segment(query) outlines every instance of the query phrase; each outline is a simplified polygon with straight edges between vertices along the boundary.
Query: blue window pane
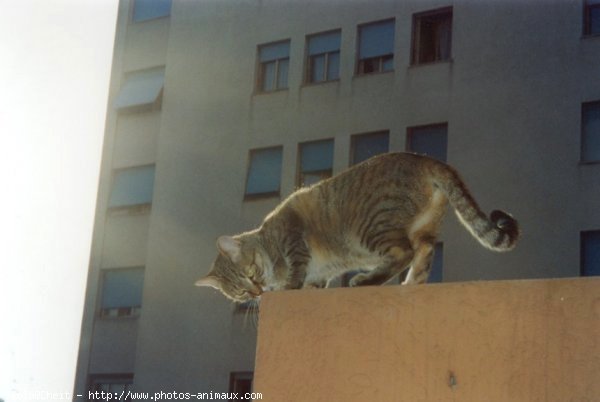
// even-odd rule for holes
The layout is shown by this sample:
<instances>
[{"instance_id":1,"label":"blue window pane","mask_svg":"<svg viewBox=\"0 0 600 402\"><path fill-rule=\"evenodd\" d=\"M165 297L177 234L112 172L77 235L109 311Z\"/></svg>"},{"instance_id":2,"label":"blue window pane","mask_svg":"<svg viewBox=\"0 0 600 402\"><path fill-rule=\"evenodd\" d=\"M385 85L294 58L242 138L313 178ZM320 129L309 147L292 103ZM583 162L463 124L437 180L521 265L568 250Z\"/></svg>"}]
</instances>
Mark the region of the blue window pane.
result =
<instances>
[{"instance_id":1,"label":"blue window pane","mask_svg":"<svg viewBox=\"0 0 600 402\"><path fill-rule=\"evenodd\" d=\"M115 173L112 191L109 203L109 207L118 207L148 204L152 202L153 190L154 185L155 167L153 164L148 166L138 167L119 170Z\"/></svg>"},{"instance_id":2,"label":"blue window pane","mask_svg":"<svg viewBox=\"0 0 600 402\"><path fill-rule=\"evenodd\" d=\"M594 103L583 104L582 115L582 136L581 153L582 151L581 159L583 162L600 161L600 102L594 102Z\"/></svg>"},{"instance_id":3,"label":"blue window pane","mask_svg":"<svg viewBox=\"0 0 600 402\"><path fill-rule=\"evenodd\" d=\"M328 33L316 35L309 38L308 43L308 55L314 55L331 52L339 51L340 47L340 43L341 35L340 31L337 31Z\"/></svg>"},{"instance_id":4,"label":"blue window pane","mask_svg":"<svg viewBox=\"0 0 600 402\"><path fill-rule=\"evenodd\" d=\"M439 25L437 35L438 35L436 43L436 58L439 60L446 60L450 59L451 39L452 20L450 16L442 20Z\"/></svg>"},{"instance_id":5,"label":"blue window pane","mask_svg":"<svg viewBox=\"0 0 600 402\"><path fill-rule=\"evenodd\" d=\"M262 62L274 61L280 59L289 58L289 53L290 41L280 42L274 44L264 45L259 48L259 61Z\"/></svg>"},{"instance_id":6,"label":"blue window pane","mask_svg":"<svg viewBox=\"0 0 600 402\"><path fill-rule=\"evenodd\" d=\"M395 24L394 20L390 20L366 25L359 28L359 58L362 59L376 57L394 53L394 36Z\"/></svg>"},{"instance_id":7,"label":"blue window pane","mask_svg":"<svg viewBox=\"0 0 600 402\"><path fill-rule=\"evenodd\" d=\"M381 62L382 64L382 71L384 72L393 70L393 56L387 56L389 57L384 57Z\"/></svg>"},{"instance_id":8,"label":"blue window pane","mask_svg":"<svg viewBox=\"0 0 600 402\"><path fill-rule=\"evenodd\" d=\"M101 308L107 308L132 307L141 306L143 285L144 272L143 268L138 268L134 269L123 269L107 270L104 275L102 299Z\"/></svg>"},{"instance_id":9,"label":"blue window pane","mask_svg":"<svg viewBox=\"0 0 600 402\"><path fill-rule=\"evenodd\" d=\"M303 144L301 146L301 168L302 172L306 172L326 170L332 169L333 163L333 147L334 143L332 139L327 141L322 141Z\"/></svg>"},{"instance_id":10,"label":"blue window pane","mask_svg":"<svg viewBox=\"0 0 600 402\"><path fill-rule=\"evenodd\" d=\"M447 158L447 125L440 125L438 126L433 126L417 127L409 129L409 137L407 142L409 151L420 154L424 154L439 160L445 162Z\"/></svg>"},{"instance_id":11,"label":"blue window pane","mask_svg":"<svg viewBox=\"0 0 600 402\"><path fill-rule=\"evenodd\" d=\"M277 89L283 89L288 88L288 73L289 59L285 59L283 60L279 60L278 67L277 85Z\"/></svg>"},{"instance_id":12,"label":"blue window pane","mask_svg":"<svg viewBox=\"0 0 600 402\"><path fill-rule=\"evenodd\" d=\"M596 276L600 275L600 230L594 231L582 232L581 237L581 274L584 276Z\"/></svg>"},{"instance_id":13,"label":"blue window pane","mask_svg":"<svg viewBox=\"0 0 600 402\"><path fill-rule=\"evenodd\" d=\"M262 75L261 79L262 83L262 91L266 92L271 91L275 89L275 80L276 62L262 63Z\"/></svg>"},{"instance_id":14,"label":"blue window pane","mask_svg":"<svg viewBox=\"0 0 600 402\"><path fill-rule=\"evenodd\" d=\"M438 283L443 281L443 243L437 243L434 249L434 253L428 283Z\"/></svg>"},{"instance_id":15,"label":"blue window pane","mask_svg":"<svg viewBox=\"0 0 600 402\"><path fill-rule=\"evenodd\" d=\"M331 177L331 174L326 174L325 172L322 172L318 173L304 173L301 175L300 182L299 186L310 186L319 182L327 178Z\"/></svg>"},{"instance_id":16,"label":"blue window pane","mask_svg":"<svg viewBox=\"0 0 600 402\"><path fill-rule=\"evenodd\" d=\"M320 82L324 81L325 65L326 55L320 55L318 56L314 56L310 58L310 82Z\"/></svg>"},{"instance_id":17,"label":"blue window pane","mask_svg":"<svg viewBox=\"0 0 600 402\"><path fill-rule=\"evenodd\" d=\"M353 153L351 163L355 164L359 163L373 156L388 152L389 148L389 136L387 132L383 133L369 134L364 135L354 136L352 139L352 145Z\"/></svg>"},{"instance_id":18,"label":"blue window pane","mask_svg":"<svg viewBox=\"0 0 600 402\"><path fill-rule=\"evenodd\" d=\"M335 80L339 79L339 71L340 55L339 51L334 53L329 53L328 55L327 78L327 80Z\"/></svg>"},{"instance_id":19,"label":"blue window pane","mask_svg":"<svg viewBox=\"0 0 600 402\"><path fill-rule=\"evenodd\" d=\"M136 22L144 21L161 17L170 16L171 10L172 0L135 0L134 4L133 13L133 21Z\"/></svg>"},{"instance_id":20,"label":"blue window pane","mask_svg":"<svg viewBox=\"0 0 600 402\"><path fill-rule=\"evenodd\" d=\"M249 169L246 187L246 195L252 195L274 193L278 193L280 188L281 171L282 161L282 147L273 148L251 151Z\"/></svg>"}]
</instances>

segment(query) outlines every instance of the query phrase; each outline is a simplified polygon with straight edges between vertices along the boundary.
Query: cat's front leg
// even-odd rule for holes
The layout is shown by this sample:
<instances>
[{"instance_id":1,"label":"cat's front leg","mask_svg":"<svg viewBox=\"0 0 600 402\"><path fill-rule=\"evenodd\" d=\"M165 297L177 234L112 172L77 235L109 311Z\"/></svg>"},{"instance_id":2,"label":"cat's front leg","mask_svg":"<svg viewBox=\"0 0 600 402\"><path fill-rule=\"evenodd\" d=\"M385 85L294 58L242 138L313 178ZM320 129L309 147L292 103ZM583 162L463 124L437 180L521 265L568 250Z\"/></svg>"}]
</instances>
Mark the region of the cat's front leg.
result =
<instances>
[{"instance_id":1,"label":"cat's front leg","mask_svg":"<svg viewBox=\"0 0 600 402\"><path fill-rule=\"evenodd\" d=\"M287 269L286 282L284 289L301 289L304 285L307 274L307 267L311 259L311 255L305 239L304 223L298 214L290 208L281 212L281 216L284 223L279 229L276 238L279 245L279 251L282 258L282 261Z\"/></svg>"},{"instance_id":2,"label":"cat's front leg","mask_svg":"<svg viewBox=\"0 0 600 402\"><path fill-rule=\"evenodd\" d=\"M306 267L298 264L298 265L290 267L288 275L288 279L284 289L288 290L295 289L300 289L304 287L304 281L306 277Z\"/></svg>"},{"instance_id":3,"label":"cat's front leg","mask_svg":"<svg viewBox=\"0 0 600 402\"><path fill-rule=\"evenodd\" d=\"M287 252L288 278L286 289L300 289L306 286L305 282L307 274L307 268L310 261L310 254L304 240L298 240L291 245Z\"/></svg>"}]
</instances>

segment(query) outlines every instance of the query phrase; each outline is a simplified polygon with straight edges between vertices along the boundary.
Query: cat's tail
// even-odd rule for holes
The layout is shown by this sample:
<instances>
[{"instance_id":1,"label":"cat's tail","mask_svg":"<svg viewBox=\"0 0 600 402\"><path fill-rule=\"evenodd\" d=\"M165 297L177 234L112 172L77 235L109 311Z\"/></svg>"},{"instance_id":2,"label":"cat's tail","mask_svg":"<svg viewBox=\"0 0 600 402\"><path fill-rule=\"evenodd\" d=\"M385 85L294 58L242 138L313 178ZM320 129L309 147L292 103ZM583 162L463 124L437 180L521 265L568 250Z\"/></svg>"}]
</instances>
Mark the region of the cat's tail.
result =
<instances>
[{"instance_id":1,"label":"cat's tail","mask_svg":"<svg viewBox=\"0 0 600 402\"><path fill-rule=\"evenodd\" d=\"M457 172L450 166L440 163L434 170L434 185L445 194L450 204L454 209L460 221L475 238L486 248L499 252L513 250L520 236L520 230L518 222L509 214L500 210L495 210L491 212L489 217L482 211Z\"/></svg>"}]
</instances>

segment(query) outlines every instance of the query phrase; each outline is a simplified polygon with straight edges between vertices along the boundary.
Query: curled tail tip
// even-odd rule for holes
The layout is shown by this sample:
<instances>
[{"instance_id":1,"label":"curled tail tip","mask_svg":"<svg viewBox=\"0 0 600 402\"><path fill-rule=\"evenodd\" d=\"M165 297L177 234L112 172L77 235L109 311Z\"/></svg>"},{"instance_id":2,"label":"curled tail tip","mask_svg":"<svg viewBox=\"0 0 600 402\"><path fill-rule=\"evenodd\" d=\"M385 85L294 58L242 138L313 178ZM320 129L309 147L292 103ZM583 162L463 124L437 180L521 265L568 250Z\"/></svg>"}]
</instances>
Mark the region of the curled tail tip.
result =
<instances>
[{"instance_id":1,"label":"curled tail tip","mask_svg":"<svg viewBox=\"0 0 600 402\"><path fill-rule=\"evenodd\" d=\"M494 251L510 251L516 246L521 234L520 228L517 220L512 217L512 215L500 210L493 210L490 215L490 219L494 226L503 234L497 238L497 242L493 246Z\"/></svg>"}]
</instances>

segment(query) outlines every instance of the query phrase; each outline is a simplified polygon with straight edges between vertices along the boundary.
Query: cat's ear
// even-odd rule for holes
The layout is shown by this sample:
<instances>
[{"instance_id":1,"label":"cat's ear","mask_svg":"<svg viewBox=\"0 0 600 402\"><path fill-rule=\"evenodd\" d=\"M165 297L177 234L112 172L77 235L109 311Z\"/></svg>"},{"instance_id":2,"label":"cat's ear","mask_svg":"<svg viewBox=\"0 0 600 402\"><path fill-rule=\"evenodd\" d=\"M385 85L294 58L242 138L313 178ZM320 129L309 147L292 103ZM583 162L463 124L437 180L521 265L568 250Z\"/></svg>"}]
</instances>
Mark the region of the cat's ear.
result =
<instances>
[{"instance_id":1,"label":"cat's ear","mask_svg":"<svg viewBox=\"0 0 600 402\"><path fill-rule=\"evenodd\" d=\"M238 263L241 259L241 245L240 241L230 236L220 236L217 241L217 247L219 251L223 256L227 257L234 263Z\"/></svg>"},{"instance_id":2,"label":"cat's ear","mask_svg":"<svg viewBox=\"0 0 600 402\"><path fill-rule=\"evenodd\" d=\"M195 282L195 286L204 287L212 287L218 290L221 290L221 285L220 281L217 277L210 275L208 275L204 277Z\"/></svg>"}]
</instances>

